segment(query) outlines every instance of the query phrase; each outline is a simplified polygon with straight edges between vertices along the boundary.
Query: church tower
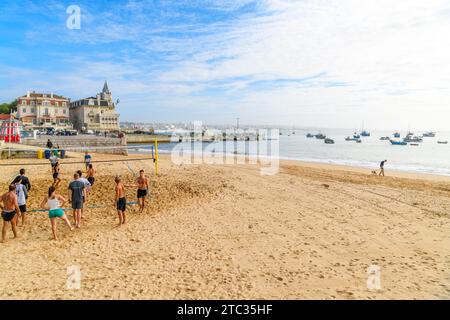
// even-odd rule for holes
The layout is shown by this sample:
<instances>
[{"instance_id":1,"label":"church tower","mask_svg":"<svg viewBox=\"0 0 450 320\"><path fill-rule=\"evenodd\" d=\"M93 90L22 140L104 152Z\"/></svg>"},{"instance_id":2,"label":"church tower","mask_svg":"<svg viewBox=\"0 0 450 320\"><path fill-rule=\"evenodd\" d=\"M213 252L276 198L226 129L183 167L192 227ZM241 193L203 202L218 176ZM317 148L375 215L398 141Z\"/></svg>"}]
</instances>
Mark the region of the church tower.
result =
<instances>
[{"instance_id":1,"label":"church tower","mask_svg":"<svg viewBox=\"0 0 450 320\"><path fill-rule=\"evenodd\" d=\"M109 106L110 105L113 105L112 99L112 95L110 91L109 90L108 85L106 80L105 80L103 89L101 93L101 99L104 100L108 101Z\"/></svg>"}]
</instances>

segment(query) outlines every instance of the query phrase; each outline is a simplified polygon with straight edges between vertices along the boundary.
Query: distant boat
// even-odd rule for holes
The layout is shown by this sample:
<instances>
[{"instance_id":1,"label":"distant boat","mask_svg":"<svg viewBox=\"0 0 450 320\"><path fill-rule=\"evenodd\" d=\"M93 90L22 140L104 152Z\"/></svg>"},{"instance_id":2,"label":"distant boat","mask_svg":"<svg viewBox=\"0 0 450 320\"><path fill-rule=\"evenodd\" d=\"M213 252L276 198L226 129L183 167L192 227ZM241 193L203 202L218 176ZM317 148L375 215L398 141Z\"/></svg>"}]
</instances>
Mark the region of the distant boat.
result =
<instances>
[{"instance_id":1,"label":"distant boat","mask_svg":"<svg viewBox=\"0 0 450 320\"><path fill-rule=\"evenodd\" d=\"M380 137L379 141L380 140L389 140L391 139L387 136L383 136L385 137Z\"/></svg>"},{"instance_id":2,"label":"distant boat","mask_svg":"<svg viewBox=\"0 0 450 320\"><path fill-rule=\"evenodd\" d=\"M309 133L305 136L308 138L312 138L315 136L313 134Z\"/></svg>"},{"instance_id":3,"label":"distant boat","mask_svg":"<svg viewBox=\"0 0 450 320\"><path fill-rule=\"evenodd\" d=\"M364 127L364 120L362 123L362 127L360 135L363 137L368 137L370 136L370 132L365 130Z\"/></svg>"},{"instance_id":4,"label":"distant boat","mask_svg":"<svg viewBox=\"0 0 450 320\"><path fill-rule=\"evenodd\" d=\"M357 138L352 137L348 136L344 139L347 141L356 141L359 139Z\"/></svg>"},{"instance_id":5,"label":"distant boat","mask_svg":"<svg viewBox=\"0 0 450 320\"><path fill-rule=\"evenodd\" d=\"M436 133L435 132L431 132L432 131L428 132L425 132L423 135L423 137L435 137Z\"/></svg>"},{"instance_id":6,"label":"distant boat","mask_svg":"<svg viewBox=\"0 0 450 320\"><path fill-rule=\"evenodd\" d=\"M361 143L363 141L360 139L356 139L356 143Z\"/></svg>"},{"instance_id":7,"label":"distant boat","mask_svg":"<svg viewBox=\"0 0 450 320\"><path fill-rule=\"evenodd\" d=\"M360 135L355 132L353 135L354 140L355 139L359 139L360 137Z\"/></svg>"},{"instance_id":8,"label":"distant boat","mask_svg":"<svg viewBox=\"0 0 450 320\"><path fill-rule=\"evenodd\" d=\"M438 144L446 144L449 142L447 141L437 141Z\"/></svg>"},{"instance_id":9,"label":"distant boat","mask_svg":"<svg viewBox=\"0 0 450 320\"><path fill-rule=\"evenodd\" d=\"M403 141L396 141L391 139L390 141L392 145L407 145L407 142Z\"/></svg>"},{"instance_id":10,"label":"distant boat","mask_svg":"<svg viewBox=\"0 0 450 320\"><path fill-rule=\"evenodd\" d=\"M421 137L415 136L407 135L407 137L402 140L405 142L423 142L423 139Z\"/></svg>"},{"instance_id":11,"label":"distant boat","mask_svg":"<svg viewBox=\"0 0 450 320\"><path fill-rule=\"evenodd\" d=\"M320 139L324 139L327 137L321 133L319 133L315 135L315 138Z\"/></svg>"},{"instance_id":12,"label":"distant boat","mask_svg":"<svg viewBox=\"0 0 450 320\"><path fill-rule=\"evenodd\" d=\"M398 132L396 132L392 135L396 138L400 138L400 133Z\"/></svg>"},{"instance_id":13,"label":"distant boat","mask_svg":"<svg viewBox=\"0 0 450 320\"><path fill-rule=\"evenodd\" d=\"M408 145L413 146L419 146L419 144L417 143L411 143Z\"/></svg>"},{"instance_id":14,"label":"distant boat","mask_svg":"<svg viewBox=\"0 0 450 320\"><path fill-rule=\"evenodd\" d=\"M329 138L325 138L324 141L326 144L334 144L335 143L333 139Z\"/></svg>"}]
</instances>

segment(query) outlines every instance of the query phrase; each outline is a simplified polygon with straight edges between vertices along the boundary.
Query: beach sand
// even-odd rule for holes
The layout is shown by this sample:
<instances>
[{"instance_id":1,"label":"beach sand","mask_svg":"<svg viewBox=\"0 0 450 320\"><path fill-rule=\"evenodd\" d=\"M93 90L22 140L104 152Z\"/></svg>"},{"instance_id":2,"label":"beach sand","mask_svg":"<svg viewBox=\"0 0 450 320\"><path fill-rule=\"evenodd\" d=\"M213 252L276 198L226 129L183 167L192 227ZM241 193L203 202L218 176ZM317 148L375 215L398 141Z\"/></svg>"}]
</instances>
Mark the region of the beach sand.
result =
<instances>
[{"instance_id":1,"label":"beach sand","mask_svg":"<svg viewBox=\"0 0 450 320\"><path fill-rule=\"evenodd\" d=\"M125 161L138 156L95 155L94 160L125 159L121 162L102 162L95 165L99 172L87 205L104 205L106 208L88 209L85 213L81 230L70 231L62 222L58 222L59 240L52 242L50 225L46 213L30 213L28 226L19 228L20 239L12 239L12 233L8 229L8 242L0 245L0 299L312 299L450 299L450 179L446 177L393 173L387 168L385 178L371 176L369 170L286 161L282 161L279 174L263 177L257 165L174 165L166 155L160 158L160 175L155 178L152 160ZM129 207L127 224L119 228L114 203L114 176L119 173L126 182L132 182L136 173L143 167L151 179L151 203L142 215L133 207ZM51 183L50 165L25 166L32 185L28 207L35 210ZM46 159L1 160L12 165L1 167L1 190L5 191L8 183L24 163L47 163ZM62 159L63 182L59 188L64 196L72 173L84 165L67 163L82 157L73 153L77 158ZM81 290L67 290L67 268L74 265L81 269ZM367 270L372 264L380 267L381 290L372 291L367 288ZM135 201L135 190L128 189L127 194L128 201Z\"/></svg>"}]
</instances>

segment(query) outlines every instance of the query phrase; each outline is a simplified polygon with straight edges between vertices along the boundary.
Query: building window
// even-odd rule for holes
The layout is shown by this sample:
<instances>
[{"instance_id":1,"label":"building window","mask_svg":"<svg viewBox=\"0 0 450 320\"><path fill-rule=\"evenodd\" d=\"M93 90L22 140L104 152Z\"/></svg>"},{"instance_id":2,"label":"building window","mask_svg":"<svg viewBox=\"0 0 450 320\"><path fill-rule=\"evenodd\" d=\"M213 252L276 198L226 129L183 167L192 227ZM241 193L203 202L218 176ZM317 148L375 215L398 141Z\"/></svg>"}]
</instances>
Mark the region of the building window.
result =
<instances>
[{"instance_id":1,"label":"building window","mask_svg":"<svg viewBox=\"0 0 450 320\"><path fill-rule=\"evenodd\" d=\"M66 107L66 102L62 102L62 106L65 107Z\"/></svg>"},{"instance_id":2,"label":"building window","mask_svg":"<svg viewBox=\"0 0 450 320\"><path fill-rule=\"evenodd\" d=\"M21 104L24 105L26 105L26 101L25 100L21 100Z\"/></svg>"},{"instance_id":3,"label":"building window","mask_svg":"<svg viewBox=\"0 0 450 320\"><path fill-rule=\"evenodd\" d=\"M31 108L31 112L34 113L35 112L35 108Z\"/></svg>"},{"instance_id":4,"label":"building window","mask_svg":"<svg viewBox=\"0 0 450 320\"><path fill-rule=\"evenodd\" d=\"M47 108L45 108L44 115L48 116L49 114L49 109Z\"/></svg>"},{"instance_id":5,"label":"building window","mask_svg":"<svg viewBox=\"0 0 450 320\"><path fill-rule=\"evenodd\" d=\"M63 112L64 116L66 113L66 109L64 109Z\"/></svg>"},{"instance_id":6,"label":"building window","mask_svg":"<svg viewBox=\"0 0 450 320\"><path fill-rule=\"evenodd\" d=\"M26 113L27 108L26 110L26 108L22 108L22 112L25 113Z\"/></svg>"}]
</instances>

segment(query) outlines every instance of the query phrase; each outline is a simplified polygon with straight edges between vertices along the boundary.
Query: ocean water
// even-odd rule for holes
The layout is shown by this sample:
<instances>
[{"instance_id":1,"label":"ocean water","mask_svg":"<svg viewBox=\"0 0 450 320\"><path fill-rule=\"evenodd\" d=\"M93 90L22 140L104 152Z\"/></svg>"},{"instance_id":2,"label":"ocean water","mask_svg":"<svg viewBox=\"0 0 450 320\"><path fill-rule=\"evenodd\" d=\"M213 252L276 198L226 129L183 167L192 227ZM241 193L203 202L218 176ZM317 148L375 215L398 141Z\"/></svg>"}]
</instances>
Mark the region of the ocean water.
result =
<instances>
[{"instance_id":1,"label":"ocean water","mask_svg":"<svg viewBox=\"0 0 450 320\"><path fill-rule=\"evenodd\" d=\"M305 137L307 133L317 134L319 130L294 129L296 130L282 130L278 140L279 148L279 158L283 159L355 166L371 169L378 169L380 161L387 159L386 172L390 169L411 172L429 173L450 176L450 131L437 132L434 138L423 137L423 142L416 146L407 145L405 146L393 145L388 141L378 140L383 136L389 136L393 138L391 131L371 131L371 137L361 137L362 143L357 143L353 141L345 141L345 137L353 135L353 130L339 129L322 129L320 132L333 139L336 144L325 144L323 140ZM203 143L203 148L210 151L214 149L216 153L238 154L242 155L247 154L254 155L249 146L249 142L241 141ZM180 143L159 143L159 149L160 153L170 153L175 146L182 146L184 150L190 150L193 145L189 142ZM149 152L152 147L141 145L136 145L138 152ZM437 141L449 141L449 144L438 144ZM406 135L405 131L400 131L402 138ZM416 135L420 135L424 132L415 132Z\"/></svg>"}]
</instances>

